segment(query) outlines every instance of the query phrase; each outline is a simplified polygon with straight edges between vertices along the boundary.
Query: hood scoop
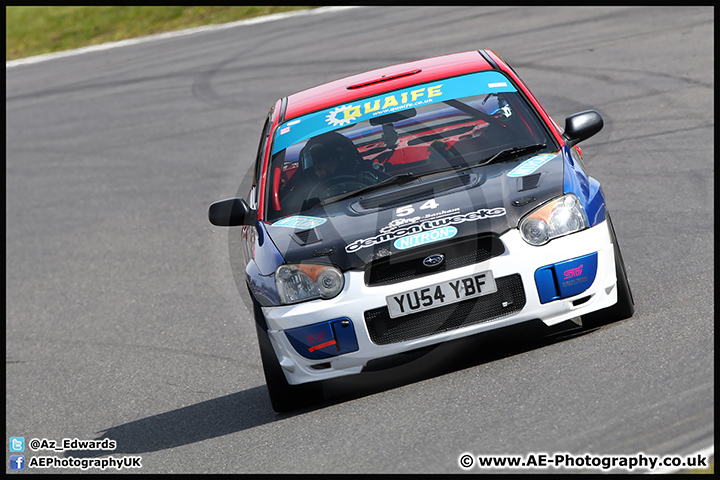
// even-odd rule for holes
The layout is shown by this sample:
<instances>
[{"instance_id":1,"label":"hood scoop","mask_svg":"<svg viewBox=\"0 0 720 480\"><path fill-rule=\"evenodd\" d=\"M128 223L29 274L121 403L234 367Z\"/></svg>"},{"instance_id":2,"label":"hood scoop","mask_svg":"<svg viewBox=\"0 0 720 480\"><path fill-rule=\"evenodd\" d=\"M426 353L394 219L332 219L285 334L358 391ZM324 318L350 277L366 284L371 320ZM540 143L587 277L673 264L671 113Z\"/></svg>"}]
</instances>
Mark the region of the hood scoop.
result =
<instances>
[{"instance_id":1,"label":"hood scoop","mask_svg":"<svg viewBox=\"0 0 720 480\"><path fill-rule=\"evenodd\" d=\"M474 187L486 180L485 174L480 175L473 173L463 172L428 181L422 179L416 184L401 187L397 190L364 196L349 206L356 213L366 213L380 209L409 204L428 197L451 193L456 190Z\"/></svg>"}]
</instances>

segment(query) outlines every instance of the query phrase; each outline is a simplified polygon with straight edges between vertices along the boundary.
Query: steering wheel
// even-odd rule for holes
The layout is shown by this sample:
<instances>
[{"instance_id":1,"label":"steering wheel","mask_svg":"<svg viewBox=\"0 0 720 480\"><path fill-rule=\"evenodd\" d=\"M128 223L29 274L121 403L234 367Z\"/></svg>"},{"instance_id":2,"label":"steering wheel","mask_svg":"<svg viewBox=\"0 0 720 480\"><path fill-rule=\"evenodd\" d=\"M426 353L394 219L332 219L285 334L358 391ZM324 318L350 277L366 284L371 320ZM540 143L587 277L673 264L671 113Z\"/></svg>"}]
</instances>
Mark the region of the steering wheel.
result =
<instances>
[{"instance_id":1,"label":"steering wheel","mask_svg":"<svg viewBox=\"0 0 720 480\"><path fill-rule=\"evenodd\" d=\"M306 198L318 197L321 200L337 195L350 192L367 186L368 185L356 179L356 177L351 175L339 175L341 176L327 178L314 186Z\"/></svg>"}]
</instances>

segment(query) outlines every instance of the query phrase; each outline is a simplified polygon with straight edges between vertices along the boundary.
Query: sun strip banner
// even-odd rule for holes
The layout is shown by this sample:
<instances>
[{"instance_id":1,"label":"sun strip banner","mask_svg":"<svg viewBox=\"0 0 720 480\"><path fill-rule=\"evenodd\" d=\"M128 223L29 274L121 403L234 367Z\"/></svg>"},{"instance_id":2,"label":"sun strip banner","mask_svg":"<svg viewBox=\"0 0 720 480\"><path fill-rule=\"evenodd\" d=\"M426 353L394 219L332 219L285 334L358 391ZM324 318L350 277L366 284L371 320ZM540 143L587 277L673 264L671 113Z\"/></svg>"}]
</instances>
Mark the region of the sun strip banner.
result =
<instances>
[{"instance_id":1,"label":"sun strip banner","mask_svg":"<svg viewBox=\"0 0 720 480\"><path fill-rule=\"evenodd\" d=\"M439 102L471 96L491 93L516 92L515 88L505 76L498 72L490 71L458 76L396 90L316 112L290 120L279 126L273 148L274 154L294 144L320 134L372 118L430 103Z\"/></svg>"}]
</instances>

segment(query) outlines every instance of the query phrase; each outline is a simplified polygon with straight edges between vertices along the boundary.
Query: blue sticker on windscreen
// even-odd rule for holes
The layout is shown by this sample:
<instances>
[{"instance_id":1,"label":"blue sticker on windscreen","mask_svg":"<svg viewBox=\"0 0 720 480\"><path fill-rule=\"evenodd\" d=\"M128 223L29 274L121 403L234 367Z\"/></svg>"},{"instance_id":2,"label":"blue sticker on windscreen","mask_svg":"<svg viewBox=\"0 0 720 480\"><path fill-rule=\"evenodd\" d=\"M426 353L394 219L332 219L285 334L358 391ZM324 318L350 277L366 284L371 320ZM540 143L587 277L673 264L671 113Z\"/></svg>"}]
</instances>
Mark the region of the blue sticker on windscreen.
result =
<instances>
[{"instance_id":1,"label":"blue sticker on windscreen","mask_svg":"<svg viewBox=\"0 0 720 480\"><path fill-rule=\"evenodd\" d=\"M515 88L500 72L488 71L453 77L423 84L415 85L316 112L291 120L279 126L273 147L273 155L291 145L320 134L375 117L432 103L490 93L515 92Z\"/></svg>"}]
</instances>

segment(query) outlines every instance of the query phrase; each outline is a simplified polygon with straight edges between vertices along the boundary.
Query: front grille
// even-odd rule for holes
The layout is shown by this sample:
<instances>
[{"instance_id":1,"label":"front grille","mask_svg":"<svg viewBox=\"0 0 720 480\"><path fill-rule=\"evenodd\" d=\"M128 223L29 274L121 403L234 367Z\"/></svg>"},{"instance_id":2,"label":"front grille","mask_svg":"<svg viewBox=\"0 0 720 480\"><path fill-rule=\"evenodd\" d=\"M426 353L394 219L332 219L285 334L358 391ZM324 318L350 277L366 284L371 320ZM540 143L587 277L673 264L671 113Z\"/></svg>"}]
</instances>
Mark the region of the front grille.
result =
<instances>
[{"instance_id":1,"label":"front grille","mask_svg":"<svg viewBox=\"0 0 720 480\"><path fill-rule=\"evenodd\" d=\"M421 248L414 249L406 254L397 254L381 258L370 263L365 270L365 282L367 286L387 285L436 273L478 263L503 254L505 250L503 243L496 235L486 235L484 236L474 236L466 240L459 241L455 239L445 242L440 242ZM429 268L423 265L423 260L432 254L442 254L445 258L444 262L438 266Z\"/></svg>"},{"instance_id":2,"label":"front grille","mask_svg":"<svg viewBox=\"0 0 720 480\"><path fill-rule=\"evenodd\" d=\"M420 338L491 320L508 315L522 310L526 302L521 276L517 274L504 277L496 278L497 292L446 306L396 318L390 317L386 306L364 312L365 321L371 338L374 344L385 345Z\"/></svg>"}]
</instances>

